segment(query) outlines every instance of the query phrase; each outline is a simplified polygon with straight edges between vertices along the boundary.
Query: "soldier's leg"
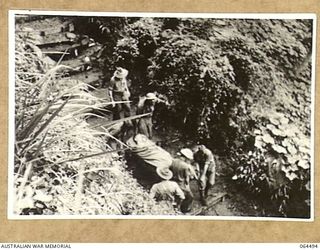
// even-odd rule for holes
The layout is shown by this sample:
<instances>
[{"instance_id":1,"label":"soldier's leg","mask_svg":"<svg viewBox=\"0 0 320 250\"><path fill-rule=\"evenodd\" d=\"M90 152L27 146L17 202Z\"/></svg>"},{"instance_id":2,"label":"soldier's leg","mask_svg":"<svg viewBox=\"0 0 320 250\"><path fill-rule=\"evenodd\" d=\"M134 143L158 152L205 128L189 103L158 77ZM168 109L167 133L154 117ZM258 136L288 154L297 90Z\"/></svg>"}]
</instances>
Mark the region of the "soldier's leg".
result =
<instances>
[{"instance_id":1,"label":"soldier's leg","mask_svg":"<svg viewBox=\"0 0 320 250\"><path fill-rule=\"evenodd\" d=\"M206 180L200 179L199 178L198 185L199 185L200 199L201 204L205 206L207 205L206 200L205 192L206 186Z\"/></svg>"},{"instance_id":2,"label":"soldier's leg","mask_svg":"<svg viewBox=\"0 0 320 250\"><path fill-rule=\"evenodd\" d=\"M146 123L148 132L148 136L151 140L152 139L153 133L153 129L152 118L147 118L147 123Z\"/></svg>"},{"instance_id":3,"label":"soldier's leg","mask_svg":"<svg viewBox=\"0 0 320 250\"><path fill-rule=\"evenodd\" d=\"M122 104L115 104L115 106L112 111L113 115L113 120L117 120L120 119L121 105Z\"/></svg>"},{"instance_id":4,"label":"soldier's leg","mask_svg":"<svg viewBox=\"0 0 320 250\"><path fill-rule=\"evenodd\" d=\"M207 178L205 190L205 196L209 195L208 194L208 191L214 186L215 182L215 168L211 168L209 172L208 170L207 177Z\"/></svg>"},{"instance_id":5,"label":"soldier's leg","mask_svg":"<svg viewBox=\"0 0 320 250\"><path fill-rule=\"evenodd\" d=\"M213 166L209 172L208 179L208 184L212 187L215 183L216 170Z\"/></svg>"},{"instance_id":6,"label":"soldier's leg","mask_svg":"<svg viewBox=\"0 0 320 250\"><path fill-rule=\"evenodd\" d=\"M113 111L113 120L117 120L121 118L120 112L121 114L122 105L120 104L115 104L115 106L112 111ZM116 102L121 101L121 97L118 93L114 93L114 101Z\"/></svg>"},{"instance_id":7,"label":"soldier's leg","mask_svg":"<svg viewBox=\"0 0 320 250\"><path fill-rule=\"evenodd\" d=\"M122 106L124 114L124 117L130 117L131 115L131 109L130 104L129 102L127 103L123 103ZM124 98L121 100L126 101L130 101L129 100L128 98Z\"/></svg>"},{"instance_id":8,"label":"soldier's leg","mask_svg":"<svg viewBox=\"0 0 320 250\"><path fill-rule=\"evenodd\" d=\"M194 197L192 191L187 189L184 189L183 191L185 195L185 198L181 204L181 211L184 213L190 212L191 211Z\"/></svg>"},{"instance_id":9,"label":"soldier's leg","mask_svg":"<svg viewBox=\"0 0 320 250\"><path fill-rule=\"evenodd\" d=\"M148 130L145 119L144 118L140 118L139 122L138 123L138 129L137 129L139 134L143 134L147 136L149 136Z\"/></svg>"}]
</instances>

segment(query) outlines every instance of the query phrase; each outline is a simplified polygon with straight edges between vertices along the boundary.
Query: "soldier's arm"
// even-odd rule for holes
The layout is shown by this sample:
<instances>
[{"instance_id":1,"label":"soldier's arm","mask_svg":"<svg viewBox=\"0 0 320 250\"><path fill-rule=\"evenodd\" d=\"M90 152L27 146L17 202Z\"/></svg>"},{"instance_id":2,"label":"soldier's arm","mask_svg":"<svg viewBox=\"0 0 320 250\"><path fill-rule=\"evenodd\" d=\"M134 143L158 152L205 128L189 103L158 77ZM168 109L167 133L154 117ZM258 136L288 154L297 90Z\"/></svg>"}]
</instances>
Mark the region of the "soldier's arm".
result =
<instances>
[{"instance_id":1,"label":"soldier's arm","mask_svg":"<svg viewBox=\"0 0 320 250\"><path fill-rule=\"evenodd\" d=\"M131 95L128 87L128 83L127 80L123 80L125 81L125 91L127 92L128 96L129 98L130 96Z\"/></svg>"},{"instance_id":2,"label":"soldier's arm","mask_svg":"<svg viewBox=\"0 0 320 250\"><path fill-rule=\"evenodd\" d=\"M203 167L203 170L201 171L200 172L199 180L202 180L202 182L205 182L206 174L209 166L210 165L206 163L208 162L206 162Z\"/></svg>"},{"instance_id":3,"label":"soldier's arm","mask_svg":"<svg viewBox=\"0 0 320 250\"><path fill-rule=\"evenodd\" d=\"M206 150L205 148L204 153L206 157L206 160L204 166L204 173L206 173L210 164L215 164L214 159L212 152L207 149Z\"/></svg>"},{"instance_id":4,"label":"soldier's arm","mask_svg":"<svg viewBox=\"0 0 320 250\"><path fill-rule=\"evenodd\" d=\"M189 175L191 179L196 179L197 181L198 177L197 170L198 172L197 168L196 171L193 166L190 165L188 171L189 169Z\"/></svg>"},{"instance_id":5,"label":"soldier's arm","mask_svg":"<svg viewBox=\"0 0 320 250\"><path fill-rule=\"evenodd\" d=\"M183 192L180 187L179 187L177 183L175 183L176 185L176 195L180 200L184 200L185 198L185 196Z\"/></svg>"}]
</instances>

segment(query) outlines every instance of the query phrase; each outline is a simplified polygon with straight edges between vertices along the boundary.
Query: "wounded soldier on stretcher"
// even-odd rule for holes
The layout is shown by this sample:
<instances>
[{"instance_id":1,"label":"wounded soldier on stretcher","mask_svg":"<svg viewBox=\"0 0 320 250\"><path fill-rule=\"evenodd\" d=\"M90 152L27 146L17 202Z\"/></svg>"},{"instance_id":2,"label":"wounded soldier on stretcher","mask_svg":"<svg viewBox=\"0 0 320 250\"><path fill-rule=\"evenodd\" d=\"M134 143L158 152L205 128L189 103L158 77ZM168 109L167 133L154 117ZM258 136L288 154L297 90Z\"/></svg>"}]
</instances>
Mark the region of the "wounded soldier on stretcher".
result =
<instances>
[{"instance_id":1,"label":"wounded soldier on stretcher","mask_svg":"<svg viewBox=\"0 0 320 250\"><path fill-rule=\"evenodd\" d=\"M159 177L156 172L156 168L169 168L172 164L173 159L170 154L165 150L152 141L146 136L142 134L137 134L129 139L126 144L130 147L132 163L135 165L136 171L140 171L136 179L142 178L148 181L148 186L160 181Z\"/></svg>"},{"instance_id":2,"label":"wounded soldier on stretcher","mask_svg":"<svg viewBox=\"0 0 320 250\"><path fill-rule=\"evenodd\" d=\"M177 203L172 197L176 196L180 202L178 202L178 207L182 206L180 210L184 213L190 212L192 207L193 199L193 195L189 185L190 179L198 179L192 165L190 164L193 157L193 152L189 149L181 149L179 153L180 157L173 158L168 152L157 145L146 136L141 134L139 134L127 140L127 144L131 149L131 151L134 156L135 166L135 170L140 169L141 173L136 178L146 187L151 188L150 193L157 201L166 200L170 202ZM168 176L164 177L163 173L168 173ZM143 178L146 181L142 181Z\"/></svg>"},{"instance_id":3,"label":"wounded soldier on stretcher","mask_svg":"<svg viewBox=\"0 0 320 250\"><path fill-rule=\"evenodd\" d=\"M137 134L136 136L132 137L127 141L127 145L130 147L132 152L141 158L147 163L151 165L151 166L155 168L160 167L170 167L172 163L172 158L170 154L165 150L159 146L142 134Z\"/></svg>"}]
</instances>

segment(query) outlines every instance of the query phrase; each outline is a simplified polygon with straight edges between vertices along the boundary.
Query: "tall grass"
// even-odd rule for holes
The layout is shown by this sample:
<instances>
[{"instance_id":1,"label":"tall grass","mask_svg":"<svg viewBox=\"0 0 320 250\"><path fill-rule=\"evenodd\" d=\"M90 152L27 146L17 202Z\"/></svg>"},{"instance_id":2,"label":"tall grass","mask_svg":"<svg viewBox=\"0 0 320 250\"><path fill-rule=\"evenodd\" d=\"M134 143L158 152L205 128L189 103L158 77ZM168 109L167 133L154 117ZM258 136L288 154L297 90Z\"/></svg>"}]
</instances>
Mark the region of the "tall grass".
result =
<instances>
[{"instance_id":1,"label":"tall grass","mask_svg":"<svg viewBox=\"0 0 320 250\"><path fill-rule=\"evenodd\" d=\"M148 194L125 169L125 162L106 142L108 137L113 137L109 132L114 124L125 121L108 121L93 127L86 122L85 118L93 115L93 110L103 110L109 104L105 100L97 98L88 91L89 86L82 82L62 77L66 70L73 70L68 67L59 64L55 65L46 63L45 58L39 49L32 43L32 39L16 36L15 70L15 88L16 92L15 101L15 152L14 183L15 193L14 214L58 214L65 215L88 214L171 214L176 213L173 208L162 205L157 205ZM133 119L138 117L126 118Z\"/></svg>"}]
</instances>

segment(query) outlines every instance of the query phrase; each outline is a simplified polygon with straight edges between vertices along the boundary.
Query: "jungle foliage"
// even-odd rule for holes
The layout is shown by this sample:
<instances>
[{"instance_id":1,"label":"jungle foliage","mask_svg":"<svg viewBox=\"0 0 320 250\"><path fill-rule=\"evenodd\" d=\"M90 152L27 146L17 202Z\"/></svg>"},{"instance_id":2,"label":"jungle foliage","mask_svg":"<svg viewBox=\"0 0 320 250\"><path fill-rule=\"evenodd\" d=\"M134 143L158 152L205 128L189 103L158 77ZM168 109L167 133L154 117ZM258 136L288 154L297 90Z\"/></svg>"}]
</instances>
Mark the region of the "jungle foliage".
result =
<instances>
[{"instance_id":1,"label":"jungle foliage","mask_svg":"<svg viewBox=\"0 0 320 250\"><path fill-rule=\"evenodd\" d=\"M207 19L141 18L125 25L125 35L118 40L115 48L113 65L121 65L131 70L132 87L140 94L153 90L166 96L171 104L169 110L156 114L158 119L178 128L186 136L193 140L205 143L218 154L228 156L235 171L234 180L249 189L253 194L260 193L265 201L262 205L263 209L274 204L269 215L309 217L310 192L311 79L312 20L257 20ZM299 203L298 209L293 209Z\"/></svg>"},{"instance_id":2,"label":"jungle foliage","mask_svg":"<svg viewBox=\"0 0 320 250\"><path fill-rule=\"evenodd\" d=\"M114 139L108 130L115 122L103 120L103 124L93 125L87 122L86 117L99 116L92 111L100 110L104 111L108 104L105 100L96 97L88 90L93 87L64 75L64 71L71 69L61 64L48 59L35 44L34 32L26 32L18 29L15 42L15 133L16 137L14 153L14 197L13 212L17 215L110 215L149 214L177 214L173 207L167 204L158 204L152 199L147 191L143 189L127 170L126 163L117 150L113 150L106 142L110 137Z\"/></svg>"},{"instance_id":3,"label":"jungle foliage","mask_svg":"<svg viewBox=\"0 0 320 250\"><path fill-rule=\"evenodd\" d=\"M155 114L156 124L178 129L185 138L204 143L217 154L225 157L227 165L233 169L233 174L229 176L241 190L257 201L266 216L310 217L311 119L311 80L312 20L306 20L252 19L159 18L79 17L74 20L76 28L104 45L100 55L105 78L109 79L116 66L128 68L133 99L150 91L154 91L164 96L170 104L167 108L158 109ZM120 214L129 211L139 214L148 211L155 213L175 213L168 208L154 207L151 199L132 182L130 192L135 195L133 200L123 189L124 178L115 177L114 169L124 174L122 162L116 161L111 170L101 170L102 177L107 178L107 187L95 187L109 190L108 195L98 199L99 192L84 188L80 176L90 171L77 161L64 162L68 159L81 158L83 162L81 150L93 152L104 150L97 141L108 134L84 133L91 138L82 138L74 135L78 130L89 129L83 120L77 120L87 112L88 102L98 108L100 104L85 91L86 87L73 83L77 88L77 98L70 94L70 84L63 88L55 88L58 81L60 86L64 82L57 73L62 66L48 67L36 56L41 56L31 42L17 39L16 62L19 74L16 79L18 101L16 107L16 127L18 138L16 146L16 184L19 204L34 204L42 199L45 204L55 204L54 212L62 213L80 208L79 200L104 211L88 212ZM44 178L68 185L64 191L69 202L54 201L54 192L63 197L58 185L39 187ZM80 102L82 108L71 117L64 110L68 108L79 108ZM55 131L68 131L65 138L54 137ZM114 160L105 154L106 165L113 166ZM112 208L100 208L107 199ZM75 208L67 208L61 204L76 204ZM39 161L45 161L46 168L40 167ZM58 169L54 167L57 161L62 162ZM124 204L130 204L130 209L123 209ZM79 190L70 197L70 190ZM96 163L90 161L83 165L88 166ZM19 205L20 213L26 205ZM32 175L30 169L39 173ZM137 201L144 201L144 207ZM71 143L74 139L82 142ZM71 145L82 145L75 148ZM25 67L27 61L30 67Z\"/></svg>"}]
</instances>

